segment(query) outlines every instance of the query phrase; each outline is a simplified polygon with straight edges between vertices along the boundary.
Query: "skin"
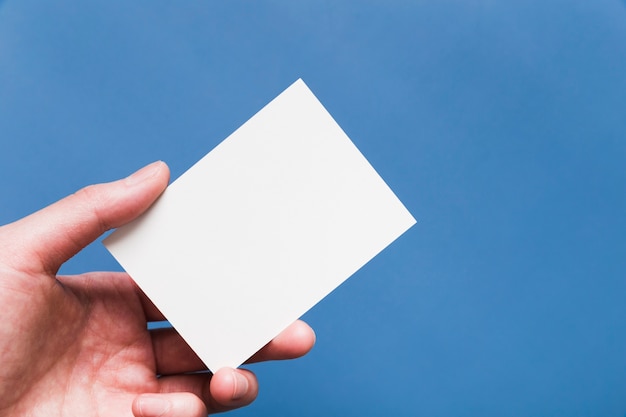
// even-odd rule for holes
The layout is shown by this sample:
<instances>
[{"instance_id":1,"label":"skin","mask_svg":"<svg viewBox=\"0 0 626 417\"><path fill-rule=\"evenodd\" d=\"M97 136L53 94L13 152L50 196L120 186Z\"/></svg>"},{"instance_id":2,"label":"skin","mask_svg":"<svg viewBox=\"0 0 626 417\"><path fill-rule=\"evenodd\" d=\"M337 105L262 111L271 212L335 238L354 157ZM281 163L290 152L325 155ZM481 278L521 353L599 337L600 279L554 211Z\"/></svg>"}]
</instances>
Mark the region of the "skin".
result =
<instances>
[{"instance_id":1,"label":"skin","mask_svg":"<svg viewBox=\"0 0 626 417\"><path fill-rule=\"evenodd\" d=\"M258 385L255 375L248 370L223 368L213 375L206 373L188 374L207 369L173 329L147 331L146 322L163 319L160 313L125 273L96 272L73 276L56 276L62 264L107 230L128 223L146 210L164 190L169 180L169 170L163 162L157 162L120 181L90 186L36 213L0 228L0 416L45 417L73 416L126 417L196 417L237 408L251 403L257 395ZM251 358L250 362L294 358L304 355L313 347L315 335L309 326L298 320Z\"/></svg>"}]
</instances>

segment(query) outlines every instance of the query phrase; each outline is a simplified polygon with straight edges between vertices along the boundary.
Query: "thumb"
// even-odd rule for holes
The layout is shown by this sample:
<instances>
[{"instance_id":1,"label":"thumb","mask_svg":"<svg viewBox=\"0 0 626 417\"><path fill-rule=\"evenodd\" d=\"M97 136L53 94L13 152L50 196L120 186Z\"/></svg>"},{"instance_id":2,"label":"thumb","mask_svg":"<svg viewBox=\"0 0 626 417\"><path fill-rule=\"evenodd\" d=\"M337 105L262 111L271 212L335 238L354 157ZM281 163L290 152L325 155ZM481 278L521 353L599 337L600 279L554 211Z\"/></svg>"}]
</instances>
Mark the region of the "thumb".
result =
<instances>
[{"instance_id":1,"label":"thumb","mask_svg":"<svg viewBox=\"0 0 626 417\"><path fill-rule=\"evenodd\" d=\"M166 188L169 178L169 170L166 164L159 161L145 167L124 179L109 183L88 186L69 196L29 216L1 228L3 237L0 241L0 250L8 256L7 263L21 270L42 271L55 274L62 264L106 231L129 222L145 211ZM9 243L11 247L2 247Z\"/></svg>"}]
</instances>

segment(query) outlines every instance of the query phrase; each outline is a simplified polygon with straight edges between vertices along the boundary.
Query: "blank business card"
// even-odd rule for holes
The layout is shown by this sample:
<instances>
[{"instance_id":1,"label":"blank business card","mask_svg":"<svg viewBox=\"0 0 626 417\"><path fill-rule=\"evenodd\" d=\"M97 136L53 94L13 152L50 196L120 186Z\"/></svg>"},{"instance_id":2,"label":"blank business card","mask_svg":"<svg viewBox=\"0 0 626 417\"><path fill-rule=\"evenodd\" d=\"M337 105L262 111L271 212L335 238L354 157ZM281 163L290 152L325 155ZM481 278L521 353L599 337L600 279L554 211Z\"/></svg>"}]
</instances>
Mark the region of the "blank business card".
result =
<instances>
[{"instance_id":1,"label":"blank business card","mask_svg":"<svg viewBox=\"0 0 626 417\"><path fill-rule=\"evenodd\" d=\"M225 366L237 367L349 277L414 224L415 220L304 83L299 79L172 183L149 211L131 223L115 231L103 243L212 371Z\"/></svg>"}]
</instances>

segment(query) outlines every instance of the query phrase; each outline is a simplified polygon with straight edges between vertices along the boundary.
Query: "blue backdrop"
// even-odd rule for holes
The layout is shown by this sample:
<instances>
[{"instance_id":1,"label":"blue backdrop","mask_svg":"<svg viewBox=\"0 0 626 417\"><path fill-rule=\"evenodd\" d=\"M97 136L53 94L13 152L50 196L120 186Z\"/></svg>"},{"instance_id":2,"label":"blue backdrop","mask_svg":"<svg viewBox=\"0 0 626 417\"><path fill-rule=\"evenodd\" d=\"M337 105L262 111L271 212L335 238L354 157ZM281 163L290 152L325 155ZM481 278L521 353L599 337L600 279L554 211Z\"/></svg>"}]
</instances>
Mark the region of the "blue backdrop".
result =
<instances>
[{"instance_id":1,"label":"blue backdrop","mask_svg":"<svg viewBox=\"0 0 626 417\"><path fill-rule=\"evenodd\" d=\"M258 401L235 416L624 416L626 405L626 8L618 0L533 0L515 1L467 0L324 2L265 1L261 2L73 1L42 2L18 0L0 4L0 224L15 220L90 183L116 179L155 159L169 163L174 179L296 79L301 76L415 216L419 223L305 316L317 331L318 344L309 356L297 361L253 366L262 384ZM99 242L65 265L64 273L120 268Z\"/></svg>"}]
</instances>

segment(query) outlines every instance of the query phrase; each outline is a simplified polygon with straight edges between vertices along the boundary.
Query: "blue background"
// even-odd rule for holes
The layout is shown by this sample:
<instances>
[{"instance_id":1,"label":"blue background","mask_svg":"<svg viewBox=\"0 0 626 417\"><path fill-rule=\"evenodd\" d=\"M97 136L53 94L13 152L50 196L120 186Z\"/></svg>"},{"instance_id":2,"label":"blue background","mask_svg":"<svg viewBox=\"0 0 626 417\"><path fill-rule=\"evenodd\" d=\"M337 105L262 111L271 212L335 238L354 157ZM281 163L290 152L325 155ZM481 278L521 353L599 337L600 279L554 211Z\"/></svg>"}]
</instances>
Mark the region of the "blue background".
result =
<instances>
[{"instance_id":1,"label":"blue background","mask_svg":"<svg viewBox=\"0 0 626 417\"><path fill-rule=\"evenodd\" d=\"M318 343L309 356L298 361L255 365L263 388L256 403L233 416L625 416L626 404L626 11L623 2L604 0L501 1L485 0L322 2L265 1L261 2L71 1L41 2L18 0L0 4L0 224L15 220L90 183L114 180L155 159L167 161L174 179L296 79L302 77L414 215L419 223L305 316L317 331ZM99 242L65 265L66 274L97 269L120 269Z\"/></svg>"}]
</instances>

